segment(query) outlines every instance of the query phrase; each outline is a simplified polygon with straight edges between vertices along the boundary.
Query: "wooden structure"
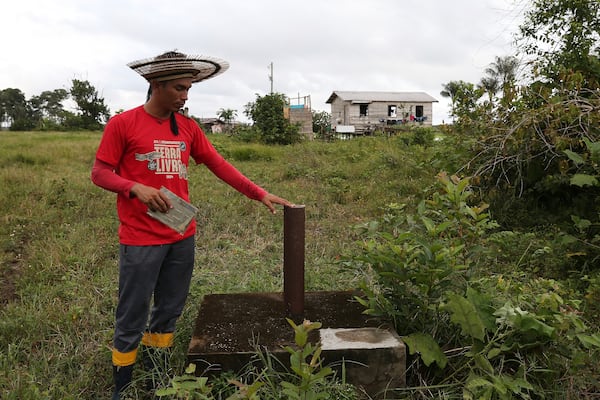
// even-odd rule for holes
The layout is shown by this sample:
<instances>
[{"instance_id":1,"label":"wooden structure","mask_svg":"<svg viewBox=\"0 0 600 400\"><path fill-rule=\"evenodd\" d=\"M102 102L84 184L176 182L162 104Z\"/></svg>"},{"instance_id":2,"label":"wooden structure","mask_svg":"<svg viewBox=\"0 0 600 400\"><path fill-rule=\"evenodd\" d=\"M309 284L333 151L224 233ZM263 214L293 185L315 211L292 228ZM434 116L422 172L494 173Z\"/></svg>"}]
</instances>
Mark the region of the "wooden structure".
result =
<instances>
[{"instance_id":1,"label":"wooden structure","mask_svg":"<svg viewBox=\"0 0 600 400\"><path fill-rule=\"evenodd\" d=\"M332 131L346 134L350 131L355 135L369 135L379 128L380 129L390 125L407 124L419 124L432 126L432 104L438 100L423 92L386 92L364 91L334 91L325 103L331 104L331 123Z\"/></svg>"}]
</instances>

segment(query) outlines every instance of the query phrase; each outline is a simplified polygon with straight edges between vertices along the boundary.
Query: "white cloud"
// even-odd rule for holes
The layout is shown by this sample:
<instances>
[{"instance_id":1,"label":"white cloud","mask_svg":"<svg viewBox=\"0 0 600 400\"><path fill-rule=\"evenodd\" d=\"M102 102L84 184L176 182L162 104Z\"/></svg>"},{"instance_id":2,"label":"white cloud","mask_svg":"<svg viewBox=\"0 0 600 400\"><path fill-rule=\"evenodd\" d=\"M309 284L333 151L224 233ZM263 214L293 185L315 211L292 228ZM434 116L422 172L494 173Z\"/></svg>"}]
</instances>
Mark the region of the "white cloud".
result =
<instances>
[{"instance_id":1,"label":"white cloud","mask_svg":"<svg viewBox=\"0 0 600 400\"><path fill-rule=\"evenodd\" d=\"M305 0L301 2L285 2L274 0L259 0L252 2L228 0L215 1L181 0L175 3L155 0L104 0L48 2L44 0L24 0L5 4L0 34L4 39L0 67L0 89L11 87L19 88L29 97L47 90L69 87L72 79L86 79L101 92L111 111L133 107L144 101L147 84L125 65L132 60L149 57L173 49L194 54L203 54L224 58L232 64L224 75L197 85L191 93L188 105L192 114L199 116L213 116L221 108L234 108L242 118L244 105L270 90L268 63L274 62L274 89L288 95L310 95L314 109L329 111L326 99L333 90L424 91L441 100L434 108L434 124L447 119L447 100L438 95L443 84L453 80L479 81L485 68L495 57L513 53L510 43L520 21L522 3L514 0L456 0L452 2L433 0L374 0L369 2L350 0Z\"/></svg>"}]
</instances>

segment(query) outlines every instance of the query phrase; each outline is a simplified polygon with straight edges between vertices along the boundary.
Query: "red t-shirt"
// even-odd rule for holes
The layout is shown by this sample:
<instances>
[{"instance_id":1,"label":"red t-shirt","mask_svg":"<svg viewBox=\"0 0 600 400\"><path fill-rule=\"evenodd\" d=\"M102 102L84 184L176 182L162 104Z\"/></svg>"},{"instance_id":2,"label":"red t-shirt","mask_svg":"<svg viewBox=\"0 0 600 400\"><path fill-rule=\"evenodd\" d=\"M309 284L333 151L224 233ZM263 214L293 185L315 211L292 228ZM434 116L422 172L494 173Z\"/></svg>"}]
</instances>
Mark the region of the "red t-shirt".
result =
<instances>
[{"instance_id":1,"label":"red t-shirt","mask_svg":"<svg viewBox=\"0 0 600 400\"><path fill-rule=\"evenodd\" d=\"M125 179L157 188L164 186L189 202L188 181L188 168L190 157L198 164L203 163L218 177L251 199L261 200L267 192L244 176L221 156L208 140L195 121L178 113L175 114L179 132L177 136L172 133L169 120L160 120L147 113L141 106L114 116L107 124L96 155L97 160L112 166L116 174ZM136 198L130 198L128 189L117 192L117 210L120 222L119 231L120 243L128 245L154 245L171 243L193 235L196 229L196 223L194 219L183 235L175 231L148 215L146 206Z\"/></svg>"}]
</instances>

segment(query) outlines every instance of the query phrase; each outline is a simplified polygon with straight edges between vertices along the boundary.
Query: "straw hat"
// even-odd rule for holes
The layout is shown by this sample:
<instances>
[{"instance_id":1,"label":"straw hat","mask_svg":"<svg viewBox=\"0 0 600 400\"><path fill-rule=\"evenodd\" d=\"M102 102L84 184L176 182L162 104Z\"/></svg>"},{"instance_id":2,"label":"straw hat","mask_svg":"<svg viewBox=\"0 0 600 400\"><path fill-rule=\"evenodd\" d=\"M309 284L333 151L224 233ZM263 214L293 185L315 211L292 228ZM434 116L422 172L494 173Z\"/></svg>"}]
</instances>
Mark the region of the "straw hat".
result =
<instances>
[{"instance_id":1,"label":"straw hat","mask_svg":"<svg viewBox=\"0 0 600 400\"><path fill-rule=\"evenodd\" d=\"M226 71L229 67L228 62L217 58L192 55L188 55L174 51L170 51L154 57L135 61L126 64L136 72L149 81L155 80L160 81L164 81L183 78L192 78L194 83L209 79Z\"/></svg>"}]
</instances>

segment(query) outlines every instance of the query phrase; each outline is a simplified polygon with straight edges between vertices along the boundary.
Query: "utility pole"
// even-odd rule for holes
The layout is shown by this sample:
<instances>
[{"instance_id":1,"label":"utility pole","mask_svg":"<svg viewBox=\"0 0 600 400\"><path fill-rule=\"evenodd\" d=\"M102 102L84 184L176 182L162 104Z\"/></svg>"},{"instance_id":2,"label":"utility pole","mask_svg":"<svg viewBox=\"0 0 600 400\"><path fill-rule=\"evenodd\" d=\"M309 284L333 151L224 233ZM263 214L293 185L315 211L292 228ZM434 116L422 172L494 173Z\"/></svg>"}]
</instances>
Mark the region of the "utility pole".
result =
<instances>
[{"instance_id":1,"label":"utility pole","mask_svg":"<svg viewBox=\"0 0 600 400\"><path fill-rule=\"evenodd\" d=\"M270 84L270 94L273 94L273 62L271 62L270 65L270 72L269 76Z\"/></svg>"}]
</instances>

